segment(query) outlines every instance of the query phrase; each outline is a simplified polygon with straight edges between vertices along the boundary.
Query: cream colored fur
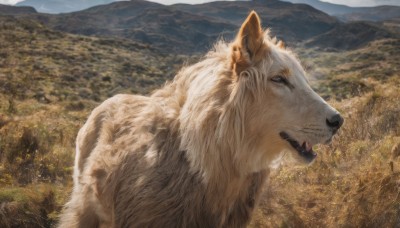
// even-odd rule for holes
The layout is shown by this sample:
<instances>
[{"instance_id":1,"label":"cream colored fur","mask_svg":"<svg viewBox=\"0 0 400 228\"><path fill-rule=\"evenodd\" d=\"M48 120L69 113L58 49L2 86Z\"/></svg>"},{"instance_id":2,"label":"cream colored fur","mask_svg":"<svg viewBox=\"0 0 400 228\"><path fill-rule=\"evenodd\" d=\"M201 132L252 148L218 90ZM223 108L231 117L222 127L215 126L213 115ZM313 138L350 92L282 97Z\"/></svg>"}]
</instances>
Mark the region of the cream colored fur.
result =
<instances>
[{"instance_id":1,"label":"cream colored fur","mask_svg":"<svg viewBox=\"0 0 400 228\"><path fill-rule=\"evenodd\" d=\"M235 41L231 43L221 42L198 63L181 70L174 80L150 96L118 95L107 100L94 110L78 134L74 176L74 187L70 201L66 205L60 220L59 227L243 227L248 224L268 173L269 165L285 151L294 151L278 134L283 130L289 132L300 141L308 140L314 144L328 141L333 135L326 126L326 117L336 112L319 97L308 85L303 69L295 57L279 43L272 39L261 29L258 17L253 11L242 26ZM271 81L275 75L283 75L288 78L294 88L289 88Z\"/></svg>"}]
</instances>

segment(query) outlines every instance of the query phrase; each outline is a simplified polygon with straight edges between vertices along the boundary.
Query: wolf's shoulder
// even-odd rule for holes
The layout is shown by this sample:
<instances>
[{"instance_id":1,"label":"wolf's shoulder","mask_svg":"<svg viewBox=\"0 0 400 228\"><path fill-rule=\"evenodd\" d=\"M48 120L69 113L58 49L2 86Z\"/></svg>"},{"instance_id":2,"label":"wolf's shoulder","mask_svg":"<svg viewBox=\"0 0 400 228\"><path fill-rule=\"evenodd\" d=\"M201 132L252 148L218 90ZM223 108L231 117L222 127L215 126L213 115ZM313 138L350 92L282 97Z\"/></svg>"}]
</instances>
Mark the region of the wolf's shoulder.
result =
<instances>
[{"instance_id":1,"label":"wolf's shoulder","mask_svg":"<svg viewBox=\"0 0 400 228\"><path fill-rule=\"evenodd\" d=\"M84 164L89 156L94 153L100 153L102 157L108 155L103 151L111 145L116 145L116 142L134 140L149 135L148 133L154 124L155 120L162 116L160 106L155 102L153 98L139 95L134 95L118 94L104 101L91 112L86 122L79 132L77 138L77 148L76 161L79 168L79 173L82 172Z\"/></svg>"}]
</instances>

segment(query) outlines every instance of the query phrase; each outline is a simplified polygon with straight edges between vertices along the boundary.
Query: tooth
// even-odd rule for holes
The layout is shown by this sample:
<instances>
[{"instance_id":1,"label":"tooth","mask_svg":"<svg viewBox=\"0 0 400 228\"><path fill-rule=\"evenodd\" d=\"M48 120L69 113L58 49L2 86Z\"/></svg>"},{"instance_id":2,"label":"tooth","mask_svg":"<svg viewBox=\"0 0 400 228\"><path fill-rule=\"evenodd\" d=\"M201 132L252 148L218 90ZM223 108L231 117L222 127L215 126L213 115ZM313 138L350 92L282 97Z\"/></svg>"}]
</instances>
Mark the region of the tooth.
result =
<instances>
[{"instance_id":1,"label":"tooth","mask_svg":"<svg viewBox=\"0 0 400 228\"><path fill-rule=\"evenodd\" d=\"M307 151L311 151L312 149L312 147L310 143L306 142L305 145L306 143L306 149Z\"/></svg>"}]
</instances>

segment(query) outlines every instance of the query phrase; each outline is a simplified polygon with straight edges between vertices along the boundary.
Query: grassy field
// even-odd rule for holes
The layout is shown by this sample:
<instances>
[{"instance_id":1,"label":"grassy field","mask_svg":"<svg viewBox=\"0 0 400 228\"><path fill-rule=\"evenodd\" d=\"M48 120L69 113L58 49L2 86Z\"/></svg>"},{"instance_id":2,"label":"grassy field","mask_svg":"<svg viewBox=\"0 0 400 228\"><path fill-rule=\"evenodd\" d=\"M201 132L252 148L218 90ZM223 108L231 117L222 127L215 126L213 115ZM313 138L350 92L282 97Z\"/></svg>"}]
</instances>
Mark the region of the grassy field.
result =
<instances>
[{"instance_id":1,"label":"grassy field","mask_svg":"<svg viewBox=\"0 0 400 228\"><path fill-rule=\"evenodd\" d=\"M70 35L49 30L34 22L0 17L0 112L0 227L50 227L55 224L58 215L72 187L71 177L76 133L83 124L90 111L101 101L117 93L147 93L170 79L185 61L191 61L187 56L161 55L158 51L131 41L107 39ZM310 167L297 167L288 157L282 166L273 171L261 202L250 227L400 227L400 159L392 149L400 140L400 39L387 39L373 42L364 48L345 52L329 52L312 49L299 48L295 50L312 76L309 81L316 90L346 117L345 125L330 146L317 146L318 158Z\"/></svg>"}]
</instances>

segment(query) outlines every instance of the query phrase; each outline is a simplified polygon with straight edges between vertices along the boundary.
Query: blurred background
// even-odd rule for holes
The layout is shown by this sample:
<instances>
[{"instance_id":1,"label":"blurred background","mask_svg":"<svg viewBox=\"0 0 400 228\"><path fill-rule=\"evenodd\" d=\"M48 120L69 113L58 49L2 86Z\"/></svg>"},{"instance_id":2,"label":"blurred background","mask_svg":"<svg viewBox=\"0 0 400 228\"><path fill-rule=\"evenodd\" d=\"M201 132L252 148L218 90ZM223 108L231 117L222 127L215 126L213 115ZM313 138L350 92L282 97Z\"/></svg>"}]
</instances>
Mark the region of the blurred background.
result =
<instances>
[{"instance_id":1,"label":"blurred background","mask_svg":"<svg viewBox=\"0 0 400 228\"><path fill-rule=\"evenodd\" d=\"M400 227L400 0L286 0L222 1L214 2L181 0L169 0L153 2L139 0L125 1L101 0L0 0L0 227L54 227L63 204L69 197L72 185L72 174L76 134L93 108L107 98L120 93L148 94L172 78L182 66L198 61L220 39L230 41L249 12L254 9L260 15L263 26L295 52L308 72L311 85L318 93L343 114L346 120L342 129L330 146L317 146L318 158L310 167L298 167L288 161L273 171L250 227Z\"/></svg>"}]
</instances>

